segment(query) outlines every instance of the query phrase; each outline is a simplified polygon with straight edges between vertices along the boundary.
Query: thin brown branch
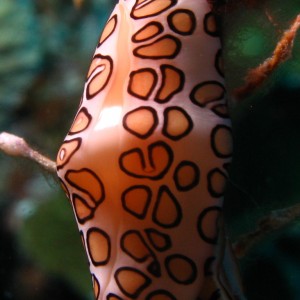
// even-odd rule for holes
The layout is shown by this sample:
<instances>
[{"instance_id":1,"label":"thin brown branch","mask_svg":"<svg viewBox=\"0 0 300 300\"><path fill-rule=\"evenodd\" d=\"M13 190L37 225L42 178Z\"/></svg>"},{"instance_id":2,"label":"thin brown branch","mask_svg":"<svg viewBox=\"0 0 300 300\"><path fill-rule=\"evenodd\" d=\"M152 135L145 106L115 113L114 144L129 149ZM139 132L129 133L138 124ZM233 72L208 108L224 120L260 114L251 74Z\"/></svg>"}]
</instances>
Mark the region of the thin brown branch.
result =
<instances>
[{"instance_id":1,"label":"thin brown branch","mask_svg":"<svg viewBox=\"0 0 300 300\"><path fill-rule=\"evenodd\" d=\"M239 258L245 256L248 251L268 234L285 226L300 217L300 204L295 204L297 205L282 209L273 211L267 216L262 218L258 223L257 229L250 233L241 236L233 245L233 251L236 257ZM0 150L9 156L24 157L39 164L42 168L51 173L56 173L56 163L30 147L24 139L14 135L4 132L0 133Z\"/></svg>"},{"instance_id":2,"label":"thin brown branch","mask_svg":"<svg viewBox=\"0 0 300 300\"><path fill-rule=\"evenodd\" d=\"M34 161L39 164L42 168L51 173L56 173L56 163L38 152L30 147L24 139L14 135L4 132L0 133L0 149L6 154L10 156L23 157L28 159Z\"/></svg>"},{"instance_id":3,"label":"thin brown branch","mask_svg":"<svg viewBox=\"0 0 300 300\"><path fill-rule=\"evenodd\" d=\"M240 258L246 255L246 254L250 249L252 247L264 238L268 234L277 230L289 224L296 219L300 217L300 204L296 204L296 205L286 208L272 211L268 216L262 218L258 223L257 229L253 232L244 235L239 238L233 245L233 250L236 256L236 257Z\"/></svg>"},{"instance_id":4,"label":"thin brown branch","mask_svg":"<svg viewBox=\"0 0 300 300\"><path fill-rule=\"evenodd\" d=\"M246 76L245 80L245 84L241 87L236 89L234 93L236 99L241 100L249 94L255 89L262 85L269 75L282 63L288 59L291 55L292 50L294 41L298 30L300 26L300 15L298 15L294 21L289 29L284 32L273 53L271 57L267 58L264 62L257 67L250 70Z\"/></svg>"}]
</instances>

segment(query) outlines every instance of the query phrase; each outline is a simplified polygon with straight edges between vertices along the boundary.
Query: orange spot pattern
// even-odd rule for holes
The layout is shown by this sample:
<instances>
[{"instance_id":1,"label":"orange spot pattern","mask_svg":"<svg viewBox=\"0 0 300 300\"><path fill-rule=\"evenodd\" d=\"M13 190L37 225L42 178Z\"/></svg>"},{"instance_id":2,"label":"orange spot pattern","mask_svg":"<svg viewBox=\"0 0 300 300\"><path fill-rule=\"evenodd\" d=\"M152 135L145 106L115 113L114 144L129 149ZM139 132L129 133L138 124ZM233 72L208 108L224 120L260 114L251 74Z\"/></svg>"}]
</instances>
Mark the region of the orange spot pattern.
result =
<instances>
[{"instance_id":1,"label":"orange spot pattern","mask_svg":"<svg viewBox=\"0 0 300 300\"><path fill-rule=\"evenodd\" d=\"M151 189L147 186L139 185L135 186L133 186L124 191L122 195L122 203L124 210L128 212L134 216L140 219L144 219L147 213L149 205L150 205L151 201L152 193Z\"/></svg>"},{"instance_id":2,"label":"orange spot pattern","mask_svg":"<svg viewBox=\"0 0 300 300\"><path fill-rule=\"evenodd\" d=\"M150 243L157 251L162 252L167 250L171 248L172 246L172 242L169 236L169 235L162 233L155 229L146 229L145 231L147 235L148 239Z\"/></svg>"},{"instance_id":3,"label":"orange spot pattern","mask_svg":"<svg viewBox=\"0 0 300 300\"><path fill-rule=\"evenodd\" d=\"M86 90L86 97L88 100L92 99L104 89L108 83L111 76L113 67L113 63L112 59L108 56L103 56L99 54L97 54L94 58L91 65L90 69L88 73L88 78Z\"/></svg>"},{"instance_id":4,"label":"orange spot pattern","mask_svg":"<svg viewBox=\"0 0 300 300\"><path fill-rule=\"evenodd\" d=\"M177 254L167 257L166 262L165 261L167 271L172 279L176 282L180 283L181 284L188 284L192 282L196 279L197 275L197 268L194 262L188 258L182 255Z\"/></svg>"},{"instance_id":5,"label":"orange spot pattern","mask_svg":"<svg viewBox=\"0 0 300 300\"><path fill-rule=\"evenodd\" d=\"M98 298L100 294L100 285L96 277L95 276L94 274L92 277L93 282L93 286L95 299L99 299Z\"/></svg>"},{"instance_id":6,"label":"orange spot pattern","mask_svg":"<svg viewBox=\"0 0 300 300\"><path fill-rule=\"evenodd\" d=\"M156 110L150 107L142 106L126 114L123 119L123 125L126 130L140 138L145 139L151 135L154 131L155 130L157 125L158 125L158 119Z\"/></svg>"},{"instance_id":7,"label":"orange spot pattern","mask_svg":"<svg viewBox=\"0 0 300 300\"><path fill-rule=\"evenodd\" d=\"M89 113L87 109L88 108L82 107L84 108L81 108L76 116L74 121L69 132L69 135L71 135L79 133L85 130L89 125L91 121L92 117Z\"/></svg>"},{"instance_id":8,"label":"orange spot pattern","mask_svg":"<svg viewBox=\"0 0 300 300\"><path fill-rule=\"evenodd\" d=\"M194 87L190 94L190 98L193 103L201 107L207 107L211 109L215 114L223 118L229 118L228 107L225 98L225 88L220 82L216 81L207 81L199 84Z\"/></svg>"},{"instance_id":9,"label":"orange spot pattern","mask_svg":"<svg viewBox=\"0 0 300 300\"><path fill-rule=\"evenodd\" d=\"M176 300L176 298L171 294L167 291L163 290L158 290L156 291L151 293L147 296L146 300Z\"/></svg>"},{"instance_id":10,"label":"orange spot pattern","mask_svg":"<svg viewBox=\"0 0 300 300\"><path fill-rule=\"evenodd\" d=\"M216 18L214 14L210 12L206 14L204 20L204 29L206 33L212 36L219 36L219 30L217 24Z\"/></svg>"},{"instance_id":11,"label":"orange spot pattern","mask_svg":"<svg viewBox=\"0 0 300 300\"><path fill-rule=\"evenodd\" d=\"M217 235L217 223L218 217L221 211L221 208L217 206L213 206L215 207L208 207L201 212L198 219L198 230L199 234L204 241L211 244L216 244L218 236Z\"/></svg>"},{"instance_id":12,"label":"orange spot pattern","mask_svg":"<svg viewBox=\"0 0 300 300\"><path fill-rule=\"evenodd\" d=\"M146 69L141 69L136 71L132 71L130 75L129 85L128 88L128 92L132 95L143 100L148 100L148 99L152 92L157 82L157 75L155 71L155 70L148 68Z\"/></svg>"},{"instance_id":13,"label":"orange spot pattern","mask_svg":"<svg viewBox=\"0 0 300 300\"><path fill-rule=\"evenodd\" d=\"M164 114L164 120L163 129L162 131L165 136L173 140L179 140L182 138L186 137L190 133L193 128L193 122L191 118L185 110L179 107L169 107L165 109Z\"/></svg>"},{"instance_id":14,"label":"orange spot pattern","mask_svg":"<svg viewBox=\"0 0 300 300\"><path fill-rule=\"evenodd\" d=\"M62 168L69 162L72 157L80 147L81 142L81 138L76 138L74 139L65 141L59 150L57 157L57 168L58 170Z\"/></svg>"},{"instance_id":15,"label":"orange spot pattern","mask_svg":"<svg viewBox=\"0 0 300 300\"><path fill-rule=\"evenodd\" d=\"M131 17L135 19L146 18L153 16L158 15L167 10L173 6L177 3L177 0L166 0L162 1L152 0L137 0L135 4L131 13Z\"/></svg>"},{"instance_id":16,"label":"orange spot pattern","mask_svg":"<svg viewBox=\"0 0 300 300\"><path fill-rule=\"evenodd\" d=\"M146 242L140 232L135 230L131 230L126 232L121 239L121 249L130 257L135 261L139 263L147 263L147 271L152 275L156 277L160 277L161 273L160 266L155 256L152 251L148 246Z\"/></svg>"},{"instance_id":17,"label":"orange spot pattern","mask_svg":"<svg viewBox=\"0 0 300 300\"><path fill-rule=\"evenodd\" d=\"M84 224L89 219L93 218L95 211L99 205L103 202L105 197L105 193L103 184L97 175L92 171L85 168L80 170L69 170L66 172L65 179L69 186L72 187L71 201L72 201L77 219L80 224Z\"/></svg>"},{"instance_id":18,"label":"orange spot pattern","mask_svg":"<svg viewBox=\"0 0 300 300\"><path fill-rule=\"evenodd\" d=\"M222 196L223 196L223 191L224 193L225 186L227 179L227 175L221 170L217 168L215 168L209 172L207 176L208 186L207 188L213 198L214 197L218 198Z\"/></svg>"},{"instance_id":19,"label":"orange spot pattern","mask_svg":"<svg viewBox=\"0 0 300 300\"><path fill-rule=\"evenodd\" d=\"M103 31L99 42L98 47L106 41L114 32L116 28L117 24L117 15L113 15L108 21Z\"/></svg>"},{"instance_id":20,"label":"orange spot pattern","mask_svg":"<svg viewBox=\"0 0 300 300\"><path fill-rule=\"evenodd\" d=\"M151 279L137 269L128 267L122 267L124 268L119 268L115 274L115 279L120 289L126 296L134 299L138 297L143 290L148 287L151 283Z\"/></svg>"},{"instance_id":21,"label":"orange spot pattern","mask_svg":"<svg viewBox=\"0 0 300 300\"><path fill-rule=\"evenodd\" d=\"M189 108L171 102L176 97L180 98L186 87L186 76L184 71L174 65L183 47L184 39L192 36L199 26L210 37L218 37L219 31L213 13L206 13L202 24L197 24L198 20L191 10L176 7L178 0L135 0L130 15L133 20L151 19L131 36L134 59L144 61L155 62L156 68L146 67L130 70L127 92L137 101L141 100L145 105L131 106L122 119L124 132L137 142L136 146L129 146L119 156L118 164L122 175L129 179L135 179L136 185L130 185L123 190L118 200L125 214L131 217L137 222L147 221L146 226L120 232L119 244L115 245L106 231L92 224L97 207L106 200L105 188L97 173L87 168L73 169L68 166L75 160L82 142L81 138L69 138L73 135L79 135L91 128L92 112L88 110L87 101L96 101L106 90L114 71L114 61L110 56L97 53L94 57L88 72L84 98L69 132L69 136L60 149L57 159L58 171L66 167L62 184L73 206L78 223L87 226L88 230L80 233L92 267L105 267L109 265L114 247L121 247L120 251L136 263L116 267L112 274L118 289L117 293L107 292L105 300L140 299L141 295L147 300L177 300L169 290L149 288L153 281L164 273L173 282L182 287L194 284L201 270L192 257L176 252L173 248L173 234L186 217L183 208L181 195L199 187L203 180L207 185L207 191L211 198L219 199L223 196L227 175L222 167L216 167L204 173L196 163L191 160L178 161L170 143L178 143L189 138L195 126L195 121L189 112L192 106L195 111L209 110L222 119L228 119L227 104L225 98L225 88L219 81L213 80L196 82L187 95ZM220 206L211 205L201 210L195 223L199 239L210 245L216 245L218 237L216 220L221 212ZM231 128L221 122L211 129L210 140L211 152L219 159L231 159ZM113 37L119 26L119 14L115 13L107 22L98 44L99 49ZM95 299L102 300L102 282L97 272L92 275ZM214 68L219 75L223 77L223 68L221 50L217 50L214 61ZM213 276L212 262L216 259L209 255L205 263L205 276ZM171 174L171 185L166 185L163 179L167 174ZM157 190L152 190L146 182L157 183ZM164 23L150 18L154 16L163 16ZM154 134L161 134L161 139L152 141ZM156 110L157 105L161 105L161 110Z\"/></svg>"},{"instance_id":22,"label":"orange spot pattern","mask_svg":"<svg viewBox=\"0 0 300 300\"><path fill-rule=\"evenodd\" d=\"M153 180L157 180L162 178L168 171L172 163L173 159L173 154L172 150L169 145L161 141L148 145L146 153L140 148L134 148L122 153L119 161L120 169L125 173L130 176L138 178L148 178Z\"/></svg>"},{"instance_id":23,"label":"orange spot pattern","mask_svg":"<svg viewBox=\"0 0 300 300\"><path fill-rule=\"evenodd\" d=\"M90 228L87 233L87 243L89 255L93 265L97 266L106 265L108 262L110 258L111 254L111 245L110 238L107 234L107 233L102 230L98 228Z\"/></svg>"},{"instance_id":24,"label":"orange spot pattern","mask_svg":"<svg viewBox=\"0 0 300 300\"><path fill-rule=\"evenodd\" d=\"M211 136L211 143L212 149L213 149L216 156L223 158L231 157L232 155L232 135L231 128L227 126L223 125L217 125L217 126L213 128Z\"/></svg>"},{"instance_id":25,"label":"orange spot pattern","mask_svg":"<svg viewBox=\"0 0 300 300\"><path fill-rule=\"evenodd\" d=\"M160 226L166 228L170 228L178 226L182 218L182 213L181 208L178 201L167 186L161 186L158 192L157 201L156 201L153 213L153 221Z\"/></svg>"},{"instance_id":26,"label":"orange spot pattern","mask_svg":"<svg viewBox=\"0 0 300 300\"><path fill-rule=\"evenodd\" d=\"M160 103L163 103L168 101L171 100L174 95L182 90L184 85L184 73L179 69L171 65L161 65L162 81L161 85L154 100Z\"/></svg>"},{"instance_id":27,"label":"orange spot pattern","mask_svg":"<svg viewBox=\"0 0 300 300\"><path fill-rule=\"evenodd\" d=\"M138 47L134 49L133 54L138 57L140 58L147 59L171 59L176 57L180 51L181 47L181 43L179 39L171 35L163 35L165 36L159 38L153 42L152 43L141 46Z\"/></svg>"},{"instance_id":28,"label":"orange spot pattern","mask_svg":"<svg viewBox=\"0 0 300 300\"><path fill-rule=\"evenodd\" d=\"M174 11L168 16L168 23L171 29L175 32L182 35L189 35L193 34L193 33L196 28L196 19L194 13L193 14L190 10L184 9L178 9Z\"/></svg>"},{"instance_id":29,"label":"orange spot pattern","mask_svg":"<svg viewBox=\"0 0 300 300\"><path fill-rule=\"evenodd\" d=\"M140 29L133 35L132 40L134 43L142 42L146 41L155 37L161 33L163 32L163 27L161 23L154 21L152 22L150 22Z\"/></svg>"}]
</instances>

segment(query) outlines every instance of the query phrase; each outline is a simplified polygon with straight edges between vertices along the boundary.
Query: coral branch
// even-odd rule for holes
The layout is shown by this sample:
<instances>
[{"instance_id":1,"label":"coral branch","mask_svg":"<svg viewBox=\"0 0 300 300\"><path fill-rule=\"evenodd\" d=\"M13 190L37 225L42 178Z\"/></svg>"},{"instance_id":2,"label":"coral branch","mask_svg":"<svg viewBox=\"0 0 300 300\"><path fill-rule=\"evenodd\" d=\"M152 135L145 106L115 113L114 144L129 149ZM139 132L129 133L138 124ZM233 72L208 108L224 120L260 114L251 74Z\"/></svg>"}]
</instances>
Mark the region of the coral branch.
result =
<instances>
[{"instance_id":1,"label":"coral branch","mask_svg":"<svg viewBox=\"0 0 300 300\"><path fill-rule=\"evenodd\" d=\"M300 15L298 15L294 21L289 29L284 32L273 53L271 57L266 59L262 64L255 68L250 70L246 76L245 80L245 84L241 87L235 90L234 95L236 99L240 100L246 96L255 89L259 87L265 80L277 67L291 56L292 49L296 34L300 26Z\"/></svg>"},{"instance_id":2,"label":"coral branch","mask_svg":"<svg viewBox=\"0 0 300 300\"><path fill-rule=\"evenodd\" d=\"M263 239L268 234L285 226L300 216L300 204L296 204L296 205L283 209L273 211L267 216L262 218L258 223L257 229L253 232L241 236L233 245L233 251L237 258L240 258L246 255L250 248ZM23 157L31 160L39 164L42 168L51 173L56 173L56 163L30 147L24 139L14 135L4 132L0 133L0 149L6 154L10 156Z\"/></svg>"},{"instance_id":3,"label":"coral branch","mask_svg":"<svg viewBox=\"0 0 300 300\"><path fill-rule=\"evenodd\" d=\"M253 232L244 235L239 238L233 245L233 250L236 256L236 257L240 258L246 255L250 248L260 241L264 237L268 234L283 227L287 225L296 219L300 217L300 204L296 204L296 205L286 208L273 211L267 216L262 218L258 223L257 229Z\"/></svg>"},{"instance_id":4,"label":"coral branch","mask_svg":"<svg viewBox=\"0 0 300 300\"><path fill-rule=\"evenodd\" d=\"M4 132L0 133L0 149L5 153L10 156L23 157L34 161L47 171L52 173L56 173L56 166L55 162L44 156L30 147L24 139L14 135Z\"/></svg>"}]
</instances>

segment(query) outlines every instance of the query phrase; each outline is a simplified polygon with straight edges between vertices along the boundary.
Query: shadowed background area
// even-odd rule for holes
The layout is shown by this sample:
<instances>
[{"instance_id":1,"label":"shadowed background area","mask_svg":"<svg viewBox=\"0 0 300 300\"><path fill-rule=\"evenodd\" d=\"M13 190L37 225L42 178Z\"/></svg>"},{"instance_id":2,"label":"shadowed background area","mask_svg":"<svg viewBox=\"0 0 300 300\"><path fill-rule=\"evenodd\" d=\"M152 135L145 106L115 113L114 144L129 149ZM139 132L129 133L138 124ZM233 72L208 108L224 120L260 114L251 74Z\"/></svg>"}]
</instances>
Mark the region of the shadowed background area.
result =
<instances>
[{"instance_id":1,"label":"shadowed background area","mask_svg":"<svg viewBox=\"0 0 300 300\"><path fill-rule=\"evenodd\" d=\"M290 58L279 66L260 88L254 91L241 103L232 103L231 115L233 120L234 150L229 183L225 200L225 214L231 238L234 242L239 236L245 233L254 231L259 220L269 215L271 211L283 209L299 203L300 199L300 141L299 137L300 125L299 121L300 103L300 41L298 32ZM282 1L272 0L273 1L246 1L230 10L225 17L224 51L226 80L229 95L233 94L234 89L243 85L243 79L248 69L256 67L271 55L282 35L300 12L300 1L289 1L283 5ZM276 299L300 299L298 280L300 273L299 249L300 235L299 218L284 227L271 233L255 245L240 261L247 298L251 300Z\"/></svg>"},{"instance_id":2,"label":"shadowed background area","mask_svg":"<svg viewBox=\"0 0 300 300\"><path fill-rule=\"evenodd\" d=\"M58 148L69 128L79 103L87 70L100 33L115 2L110 0L86 0L80 10L76 9L72 1L50 0L2 0L0 4L0 129L22 136L39 150L54 159ZM71 208L55 179L31 163L18 159L9 158L0 153L0 299L32 300L63 299L93 299L92 286L87 264ZM300 101L300 39L296 38L291 58L277 69L264 85L240 103L232 101L231 110L233 121L234 143L234 157L225 202L225 213L230 235L233 241L242 234L254 230L258 220L273 210L288 207L300 201L300 125L299 121ZM227 10L224 19L224 56L227 87L231 96L236 87L241 86L247 70L258 65L271 55L281 35L300 11L300 2L295 0L289 1L269 0L257 5L255 1L231 1L234 5ZM269 235L253 247L247 255L240 260L248 300L291 300L300 298L300 289L297 281L300 275L300 224L298 220Z\"/></svg>"}]
</instances>

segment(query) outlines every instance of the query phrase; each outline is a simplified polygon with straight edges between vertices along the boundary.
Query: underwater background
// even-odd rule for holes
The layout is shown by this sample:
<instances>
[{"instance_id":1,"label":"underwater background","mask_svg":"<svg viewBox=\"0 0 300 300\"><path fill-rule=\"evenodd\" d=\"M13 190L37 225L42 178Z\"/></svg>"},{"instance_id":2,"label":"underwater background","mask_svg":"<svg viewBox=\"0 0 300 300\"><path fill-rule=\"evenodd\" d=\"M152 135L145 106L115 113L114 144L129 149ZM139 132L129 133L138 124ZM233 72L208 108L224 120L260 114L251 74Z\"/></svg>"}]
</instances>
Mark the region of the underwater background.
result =
<instances>
[{"instance_id":1,"label":"underwater background","mask_svg":"<svg viewBox=\"0 0 300 300\"><path fill-rule=\"evenodd\" d=\"M232 115L234 140L234 151L224 208L229 237L234 242L247 233L255 231L259 221L271 213L300 203L300 33L296 39L291 57L279 66L262 87L256 90L240 103L233 96L234 90L242 84L248 69L256 67L271 55L283 32L300 12L300 1L265 0L258 5L253 1L231 1L234 5L227 9L223 17L223 32L225 75ZM79 10L72 0L0 0L0 132L6 131L23 137L38 150L53 159L71 124L82 94L85 77L101 31L116 1L108 0L85 0ZM0 299L31 300L64 299L93 300L92 285L85 254L81 242L72 210L56 179L31 162L6 156L0 152ZM258 241L239 259L246 295L249 300L300 300L300 219L296 219L284 226L271 232Z\"/></svg>"}]
</instances>

